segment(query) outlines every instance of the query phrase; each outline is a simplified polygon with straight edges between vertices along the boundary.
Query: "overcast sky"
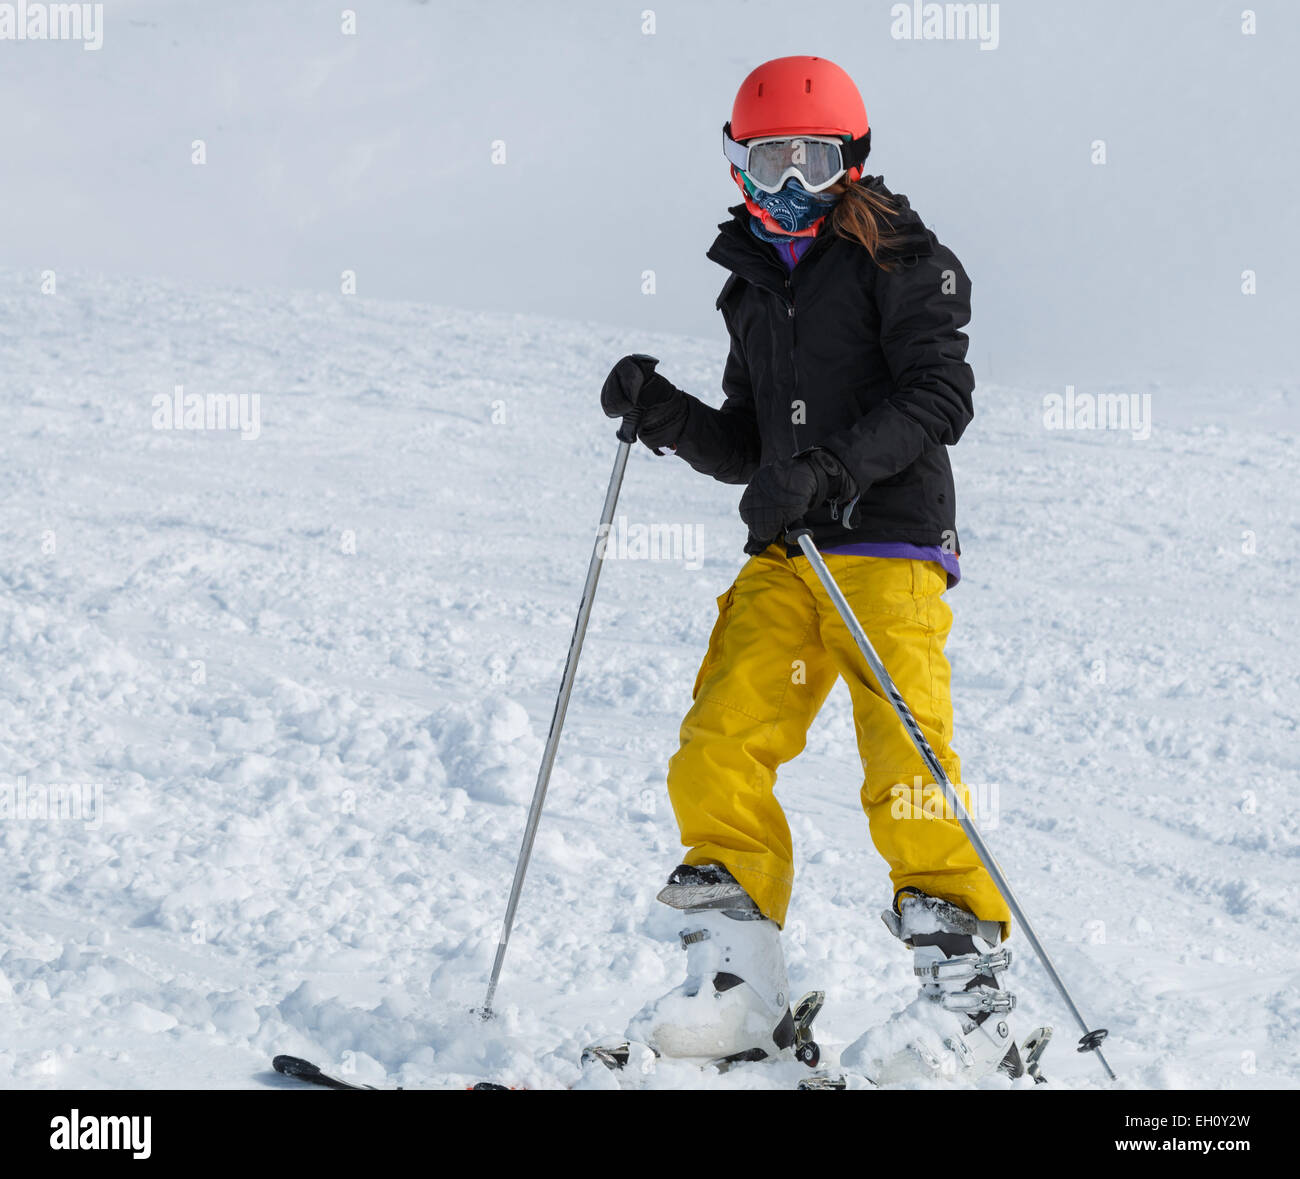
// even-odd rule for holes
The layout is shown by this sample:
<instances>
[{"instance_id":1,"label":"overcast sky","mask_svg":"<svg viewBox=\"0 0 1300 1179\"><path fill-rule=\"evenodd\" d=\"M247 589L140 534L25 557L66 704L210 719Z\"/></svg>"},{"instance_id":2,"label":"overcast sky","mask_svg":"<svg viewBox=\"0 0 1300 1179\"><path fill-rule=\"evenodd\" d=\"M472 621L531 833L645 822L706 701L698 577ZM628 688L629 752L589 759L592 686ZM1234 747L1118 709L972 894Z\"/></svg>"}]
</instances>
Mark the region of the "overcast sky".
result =
<instances>
[{"instance_id":1,"label":"overcast sky","mask_svg":"<svg viewBox=\"0 0 1300 1179\"><path fill-rule=\"evenodd\" d=\"M342 270L355 270L361 295L593 319L656 330L721 335L713 302L723 274L703 256L735 192L720 151L720 130L740 79L761 59L791 53L818 53L841 63L861 85L874 132L870 167L911 202L963 260L975 283L971 357L980 378L1078 384L1159 380L1292 381L1297 318L1297 136L1300 3L1256 4L1257 33L1242 34L1242 4L1197 0L1014 0L997 5L997 42L897 39L891 3L868 0L647 0L479 1L354 0L356 35L339 27L346 1L108 0L99 50L68 43L0 41L0 190L5 212L3 267L157 275L187 283L337 290ZM1242 295L1242 271L1257 271L1258 294ZM656 294L642 295L642 271L655 271ZM190 162L195 139L206 142L206 164ZM504 141L505 163L493 163L493 142ZM1105 141L1105 164L1093 163L1096 140Z\"/></svg>"}]
</instances>

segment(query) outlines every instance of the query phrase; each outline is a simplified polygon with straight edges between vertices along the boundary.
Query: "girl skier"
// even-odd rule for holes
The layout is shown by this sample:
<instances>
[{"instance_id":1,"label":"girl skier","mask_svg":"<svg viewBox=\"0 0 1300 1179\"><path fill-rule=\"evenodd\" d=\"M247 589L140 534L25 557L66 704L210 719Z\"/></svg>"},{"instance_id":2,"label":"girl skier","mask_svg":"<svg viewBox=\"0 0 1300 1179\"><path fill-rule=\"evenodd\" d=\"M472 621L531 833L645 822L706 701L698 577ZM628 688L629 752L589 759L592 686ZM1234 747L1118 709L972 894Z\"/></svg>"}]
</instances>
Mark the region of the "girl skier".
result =
<instances>
[{"instance_id":1,"label":"girl skier","mask_svg":"<svg viewBox=\"0 0 1300 1179\"><path fill-rule=\"evenodd\" d=\"M636 1016L628 1034L666 1056L724 1058L788 1055L794 1032L780 938L794 878L791 834L774 790L777 768L803 750L808 729L838 676L848 682L865 779L860 792L873 842L889 865L894 894L884 922L913 953L921 994L885 1026L863 1035L841 1058L879 1082L1022 1069L1005 1016L1015 1000L999 983L1011 956L999 945L1009 930L1009 912L953 815L944 814L919 758L807 561L784 537L797 522L810 527L833 573L952 781L960 782L960 762L950 746L952 708L944 647L952 617L942 595L959 577L953 479L947 453L972 417L973 372L965 362L970 282L957 259L881 179L862 175L871 137L863 100L848 74L822 57L785 57L762 64L743 81L724 132L724 150L742 197L708 254L730 273L717 300L731 338L718 410L671 385L648 356L626 356L615 365L602 390L602 407L611 418L634 415L641 442L725 483L747 485L738 509L749 530L748 561L723 597L666 782L686 854L658 898L686 915L687 980Z\"/></svg>"}]
</instances>

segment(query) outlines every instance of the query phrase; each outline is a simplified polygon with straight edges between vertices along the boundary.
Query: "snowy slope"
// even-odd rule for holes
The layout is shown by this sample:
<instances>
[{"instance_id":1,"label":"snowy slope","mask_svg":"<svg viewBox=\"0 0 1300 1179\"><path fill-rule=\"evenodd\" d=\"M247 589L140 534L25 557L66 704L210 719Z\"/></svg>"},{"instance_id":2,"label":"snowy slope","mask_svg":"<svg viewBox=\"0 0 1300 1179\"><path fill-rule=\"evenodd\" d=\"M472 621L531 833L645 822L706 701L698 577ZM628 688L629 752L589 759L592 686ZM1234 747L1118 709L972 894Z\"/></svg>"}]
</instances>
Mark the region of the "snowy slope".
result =
<instances>
[{"instance_id":1,"label":"snowy slope","mask_svg":"<svg viewBox=\"0 0 1300 1179\"><path fill-rule=\"evenodd\" d=\"M621 503L629 521L691 524L704 539L700 562L622 560L607 565L493 1025L468 1016L481 998L614 446L594 396L610 360L633 348L654 351L677 382L713 398L723 356L700 340L627 335L595 325L313 295L268 295L61 274L58 296L40 296L32 273L0 273L0 391L7 420L0 519L0 773L12 809L0 827L0 1084L29 1087L265 1085L273 1052L298 1052L372 1080L418 1087L489 1076L543 1087L575 1083L582 1044L618 1031L643 1000L677 981L676 919L652 898L679 851L661 780L719 594L741 562L735 491L696 477L675 460L634 454ZM1295 1087L1300 1080L1300 994L1295 986L1294 915L1299 904L1296 628L1295 390L1153 391L1153 436L1043 429L1042 393L983 384L975 423L956 452L966 579L953 593L957 743L970 781L998 802L986 831L1089 1017L1112 1028L1111 1062L1132 1086ZM820 1030L829 1054L908 997L910 965L877 918L889 885L860 815L846 694L837 687L802 758L781 777L801 864L787 940L793 985L830 991ZM153 396L185 391L261 394L258 439L151 429ZM1019 941L1020 1027L1053 1021L1065 1042L1047 1060L1060 1086L1095 1086L1100 1070L1068 1050L1070 1027L1041 970ZM62 782L103 803L89 821L13 815L22 779L29 789ZM707 1080L665 1065L645 1085L782 1086L802 1072L794 1065Z\"/></svg>"}]
</instances>

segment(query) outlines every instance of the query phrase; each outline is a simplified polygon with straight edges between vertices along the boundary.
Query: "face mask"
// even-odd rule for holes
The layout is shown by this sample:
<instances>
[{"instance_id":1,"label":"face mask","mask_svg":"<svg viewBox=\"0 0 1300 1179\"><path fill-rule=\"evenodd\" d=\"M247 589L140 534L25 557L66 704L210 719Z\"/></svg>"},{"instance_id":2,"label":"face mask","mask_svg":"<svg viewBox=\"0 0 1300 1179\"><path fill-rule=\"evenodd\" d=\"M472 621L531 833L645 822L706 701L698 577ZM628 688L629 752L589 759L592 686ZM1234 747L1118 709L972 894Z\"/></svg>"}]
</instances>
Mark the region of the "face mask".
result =
<instances>
[{"instance_id":1,"label":"face mask","mask_svg":"<svg viewBox=\"0 0 1300 1179\"><path fill-rule=\"evenodd\" d=\"M778 193L771 193L745 186L747 200L767 215L762 219L766 228L776 227L785 234L794 235L806 230L829 212L839 199L838 195L827 193L809 193L795 178L791 178Z\"/></svg>"}]
</instances>

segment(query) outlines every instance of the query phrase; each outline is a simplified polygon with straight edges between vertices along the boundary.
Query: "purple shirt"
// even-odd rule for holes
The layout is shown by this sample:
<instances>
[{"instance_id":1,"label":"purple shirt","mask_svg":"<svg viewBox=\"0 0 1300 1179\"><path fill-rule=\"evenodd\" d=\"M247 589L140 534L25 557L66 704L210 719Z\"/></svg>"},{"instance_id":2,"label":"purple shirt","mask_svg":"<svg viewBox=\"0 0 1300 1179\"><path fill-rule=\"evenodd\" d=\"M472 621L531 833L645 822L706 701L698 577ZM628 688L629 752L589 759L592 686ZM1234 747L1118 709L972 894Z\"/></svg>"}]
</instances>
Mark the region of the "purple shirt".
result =
<instances>
[{"instance_id":1,"label":"purple shirt","mask_svg":"<svg viewBox=\"0 0 1300 1179\"><path fill-rule=\"evenodd\" d=\"M779 258L789 271L793 271L795 266L816 240L812 235L802 237L790 237L783 241L771 243Z\"/></svg>"},{"instance_id":2,"label":"purple shirt","mask_svg":"<svg viewBox=\"0 0 1300 1179\"><path fill-rule=\"evenodd\" d=\"M939 564L946 571L948 588L955 586L961 578L957 555L937 545L925 546L901 542L856 542L822 549L823 553L838 553L854 555L929 561Z\"/></svg>"},{"instance_id":3,"label":"purple shirt","mask_svg":"<svg viewBox=\"0 0 1300 1179\"><path fill-rule=\"evenodd\" d=\"M887 558L920 560L938 563L946 571L949 589L960 581L958 556L937 545L925 546L899 542L859 542L827 548L823 552ZM782 263L791 271L815 241L814 237L792 237L783 241L771 243Z\"/></svg>"}]
</instances>

